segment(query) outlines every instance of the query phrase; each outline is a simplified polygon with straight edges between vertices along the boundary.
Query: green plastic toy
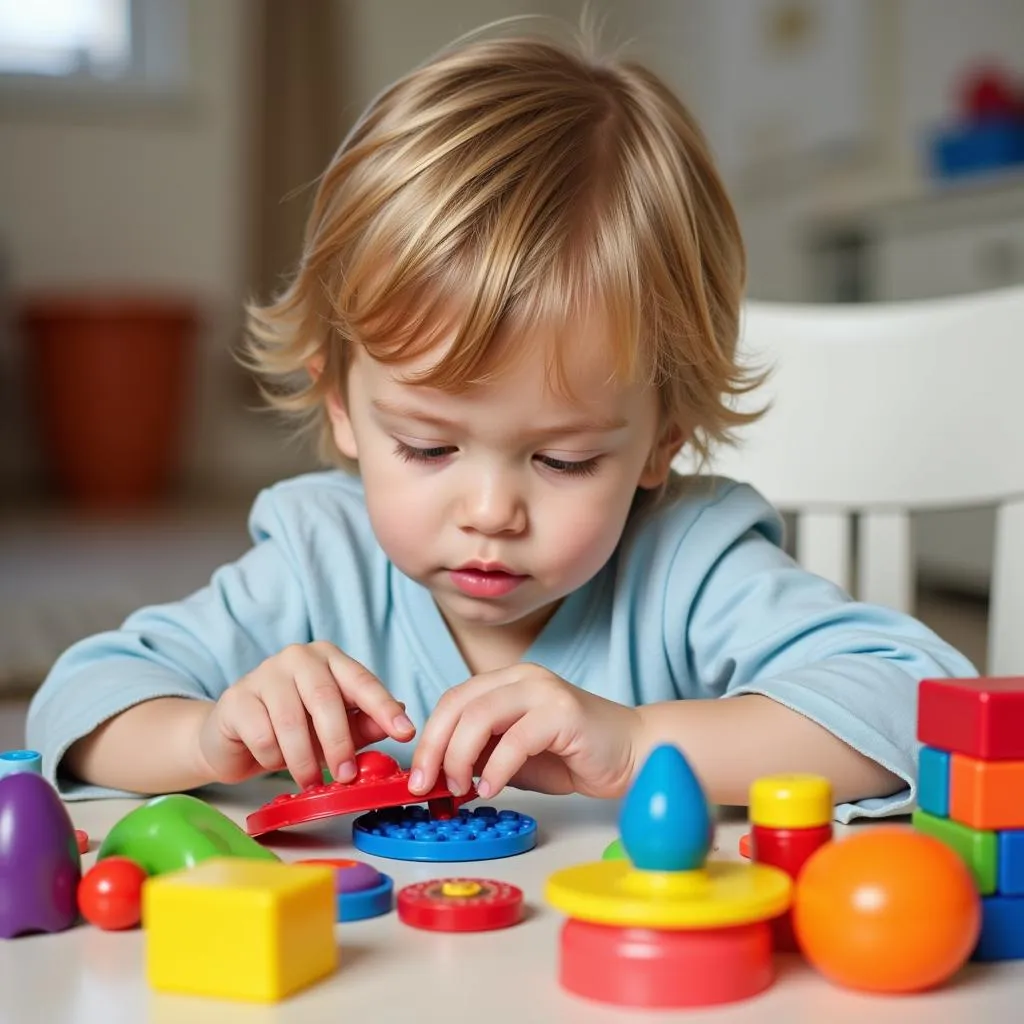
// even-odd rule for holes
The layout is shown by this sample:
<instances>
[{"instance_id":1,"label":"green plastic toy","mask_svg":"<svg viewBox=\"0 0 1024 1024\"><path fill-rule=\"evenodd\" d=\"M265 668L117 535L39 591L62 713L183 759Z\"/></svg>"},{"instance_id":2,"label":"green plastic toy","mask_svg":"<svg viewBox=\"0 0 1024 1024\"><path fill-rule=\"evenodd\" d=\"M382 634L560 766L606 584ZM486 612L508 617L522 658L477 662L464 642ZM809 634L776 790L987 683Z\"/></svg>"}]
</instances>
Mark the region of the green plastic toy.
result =
<instances>
[{"instance_id":1,"label":"green plastic toy","mask_svg":"<svg viewBox=\"0 0 1024 1024\"><path fill-rule=\"evenodd\" d=\"M621 839L615 839L604 850L602 856L602 860L616 860L625 859L626 855Z\"/></svg>"},{"instance_id":2,"label":"green plastic toy","mask_svg":"<svg viewBox=\"0 0 1024 1024\"><path fill-rule=\"evenodd\" d=\"M157 797L128 813L107 834L97 854L98 861L114 855L126 857L138 864L151 876L193 866L213 857L240 857L261 860L280 861L279 857L259 843L225 815L200 799L186 794L171 794Z\"/></svg>"}]
</instances>

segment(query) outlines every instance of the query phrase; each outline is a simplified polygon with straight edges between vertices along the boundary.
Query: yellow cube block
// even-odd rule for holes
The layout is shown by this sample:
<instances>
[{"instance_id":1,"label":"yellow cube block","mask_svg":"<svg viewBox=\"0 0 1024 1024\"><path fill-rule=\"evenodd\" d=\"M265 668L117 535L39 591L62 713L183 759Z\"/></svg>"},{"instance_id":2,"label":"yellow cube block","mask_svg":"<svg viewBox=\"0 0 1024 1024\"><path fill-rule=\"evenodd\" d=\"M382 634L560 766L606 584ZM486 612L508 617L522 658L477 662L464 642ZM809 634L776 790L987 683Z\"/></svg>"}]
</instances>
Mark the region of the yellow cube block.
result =
<instances>
[{"instance_id":1,"label":"yellow cube block","mask_svg":"<svg viewBox=\"0 0 1024 1024\"><path fill-rule=\"evenodd\" d=\"M152 988L163 991L262 1002L275 1002L333 972L338 958L334 934L336 903L333 869L326 866L278 863L241 858L214 858L187 869L150 878L143 886L142 921L146 934L147 977Z\"/></svg>"}]
</instances>

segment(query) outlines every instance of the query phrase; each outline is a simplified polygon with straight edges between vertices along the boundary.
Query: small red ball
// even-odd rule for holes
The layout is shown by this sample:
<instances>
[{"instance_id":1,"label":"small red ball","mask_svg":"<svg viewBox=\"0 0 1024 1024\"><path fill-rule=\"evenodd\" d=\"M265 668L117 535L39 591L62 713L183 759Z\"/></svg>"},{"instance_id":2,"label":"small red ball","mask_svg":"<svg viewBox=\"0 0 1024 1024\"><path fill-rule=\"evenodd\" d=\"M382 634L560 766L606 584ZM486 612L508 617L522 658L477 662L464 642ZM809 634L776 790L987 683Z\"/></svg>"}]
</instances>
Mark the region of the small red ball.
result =
<instances>
[{"instance_id":1,"label":"small red ball","mask_svg":"<svg viewBox=\"0 0 1024 1024\"><path fill-rule=\"evenodd\" d=\"M137 863L125 857L112 856L99 861L85 873L78 886L78 906L83 917L91 924L105 930L122 930L137 927L141 918L141 889L148 875Z\"/></svg>"}]
</instances>

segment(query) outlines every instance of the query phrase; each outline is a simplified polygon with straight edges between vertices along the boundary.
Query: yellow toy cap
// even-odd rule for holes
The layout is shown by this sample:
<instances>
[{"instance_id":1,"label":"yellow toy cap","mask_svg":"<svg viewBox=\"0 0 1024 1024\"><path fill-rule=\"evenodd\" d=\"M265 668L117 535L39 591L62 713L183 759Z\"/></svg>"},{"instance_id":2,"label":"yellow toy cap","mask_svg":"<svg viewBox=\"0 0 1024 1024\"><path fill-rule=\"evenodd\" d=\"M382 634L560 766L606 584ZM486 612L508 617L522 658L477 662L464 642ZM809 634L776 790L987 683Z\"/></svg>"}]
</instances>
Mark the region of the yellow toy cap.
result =
<instances>
[{"instance_id":1,"label":"yellow toy cap","mask_svg":"<svg viewBox=\"0 0 1024 1024\"><path fill-rule=\"evenodd\" d=\"M808 828L829 824L833 815L833 797L830 782L825 777L809 774L779 774L756 779L750 788L749 803L749 819L753 825L774 828Z\"/></svg>"},{"instance_id":2,"label":"yellow toy cap","mask_svg":"<svg viewBox=\"0 0 1024 1024\"><path fill-rule=\"evenodd\" d=\"M703 929L742 925L777 916L789 908L791 898L791 879L782 871L767 865L747 865L728 862L709 862L704 869L678 872L639 871L623 859L579 865L556 872L548 880L545 895L548 902L569 917L613 926L664 929Z\"/></svg>"}]
</instances>

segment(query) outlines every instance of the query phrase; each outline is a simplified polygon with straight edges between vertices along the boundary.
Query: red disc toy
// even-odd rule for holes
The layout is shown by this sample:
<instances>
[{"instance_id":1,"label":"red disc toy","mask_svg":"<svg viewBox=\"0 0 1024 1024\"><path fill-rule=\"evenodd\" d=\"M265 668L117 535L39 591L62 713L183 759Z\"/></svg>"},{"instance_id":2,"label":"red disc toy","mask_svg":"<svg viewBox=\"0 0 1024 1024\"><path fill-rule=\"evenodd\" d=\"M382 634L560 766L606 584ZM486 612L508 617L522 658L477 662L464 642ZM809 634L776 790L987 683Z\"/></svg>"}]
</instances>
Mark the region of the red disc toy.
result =
<instances>
[{"instance_id":1,"label":"red disc toy","mask_svg":"<svg viewBox=\"0 0 1024 1024\"><path fill-rule=\"evenodd\" d=\"M397 908L399 919L410 926L433 931L464 932L500 929L518 923L522 916L523 894L520 889L507 883L486 879L458 877L434 880L405 887L398 893Z\"/></svg>"},{"instance_id":2,"label":"red disc toy","mask_svg":"<svg viewBox=\"0 0 1024 1024\"><path fill-rule=\"evenodd\" d=\"M452 817L458 807L476 797L475 787L463 796L455 797L441 779L427 794L417 795L408 790L409 772L402 769L394 758L379 751L369 750L356 755L358 775L351 783L333 782L309 787L297 793L280 794L246 818L246 828L249 835L256 836L284 828L332 816L361 813L385 808L426 802L432 817L440 819Z\"/></svg>"}]
</instances>

